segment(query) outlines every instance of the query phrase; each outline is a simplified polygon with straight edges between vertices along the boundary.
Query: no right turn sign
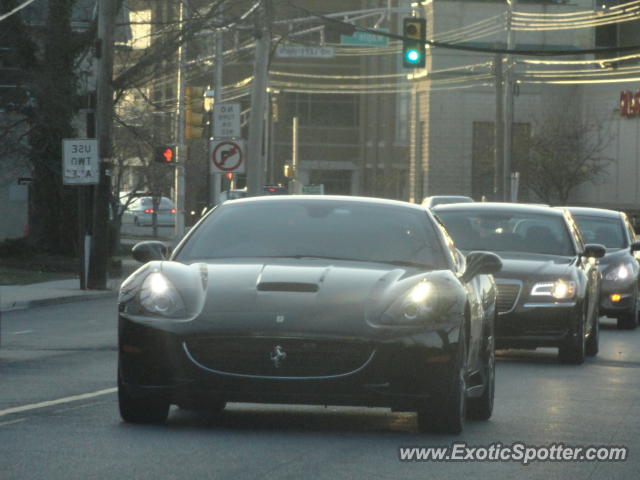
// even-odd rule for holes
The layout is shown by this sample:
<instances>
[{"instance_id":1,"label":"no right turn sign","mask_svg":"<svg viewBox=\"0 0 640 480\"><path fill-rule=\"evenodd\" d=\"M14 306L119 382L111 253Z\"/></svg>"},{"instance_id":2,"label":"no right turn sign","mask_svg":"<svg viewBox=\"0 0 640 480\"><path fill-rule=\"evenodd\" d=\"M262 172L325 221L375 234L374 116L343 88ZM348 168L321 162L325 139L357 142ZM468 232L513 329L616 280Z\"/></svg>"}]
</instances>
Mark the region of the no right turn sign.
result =
<instances>
[{"instance_id":1,"label":"no right turn sign","mask_svg":"<svg viewBox=\"0 0 640 480\"><path fill-rule=\"evenodd\" d=\"M244 146L242 140L215 140L211 142L211 161L210 163L211 173L244 173L245 169Z\"/></svg>"}]
</instances>

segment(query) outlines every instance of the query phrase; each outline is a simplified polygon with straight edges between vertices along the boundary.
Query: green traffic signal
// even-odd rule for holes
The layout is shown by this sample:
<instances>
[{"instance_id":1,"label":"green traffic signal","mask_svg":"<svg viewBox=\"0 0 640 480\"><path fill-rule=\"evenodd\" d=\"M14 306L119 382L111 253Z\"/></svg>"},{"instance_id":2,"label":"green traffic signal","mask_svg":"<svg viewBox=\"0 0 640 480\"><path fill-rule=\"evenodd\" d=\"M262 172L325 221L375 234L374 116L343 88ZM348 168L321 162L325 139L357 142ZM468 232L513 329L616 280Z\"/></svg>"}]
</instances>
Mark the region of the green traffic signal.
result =
<instances>
[{"instance_id":1,"label":"green traffic signal","mask_svg":"<svg viewBox=\"0 0 640 480\"><path fill-rule=\"evenodd\" d=\"M403 19L403 43L402 54L403 66L406 68L424 68L426 65L425 42L426 44L426 20L422 18L412 17Z\"/></svg>"},{"instance_id":2,"label":"green traffic signal","mask_svg":"<svg viewBox=\"0 0 640 480\"><path fill-rule=\"evenodd\" d=\"M415 49L409 49L405 54L405 58L408 63L415 64L420 62L420 53Z\"/></svg>"}]
</instances>

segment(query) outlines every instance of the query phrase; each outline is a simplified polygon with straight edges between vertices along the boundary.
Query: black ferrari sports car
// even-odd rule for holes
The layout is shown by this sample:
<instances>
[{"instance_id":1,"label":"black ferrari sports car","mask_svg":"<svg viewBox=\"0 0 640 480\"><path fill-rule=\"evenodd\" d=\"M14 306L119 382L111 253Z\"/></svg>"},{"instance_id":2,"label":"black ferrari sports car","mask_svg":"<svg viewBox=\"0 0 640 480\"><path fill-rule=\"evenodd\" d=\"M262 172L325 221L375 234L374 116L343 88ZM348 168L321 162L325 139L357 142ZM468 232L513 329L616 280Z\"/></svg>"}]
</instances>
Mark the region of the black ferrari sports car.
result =
<instances>
[{"instance_id":1,"label":"black ferrari sports car","mask_svg":"<svg viewBox=\"0 0 640 480\"><path fill-rule=\"evenodd\" d=\"M558 347L560 360L567 363L582 364L586 355L595 356L599 347L599 303L600 277L596 261L605 254L605 248L598 244L585 244L574 220L568 210L534 205L499 203L470 203L436 206L434 212L442 220L458 247L464 251L489 250L499 254L504 266L496 278L498 288L496 340L498 348L521 348Z\"/></svg>"},{"instance_id":2,"label":"black ferrari sports car","mask_svg":"<svg viewBox=\"0 0 640 480\"><path fill-rule=\"evenodd\" d=\"M600 302L600 314L616 318L618 329L635 329L639 320L638 311L640 270L639 266L640 254L640 244L637 240L635 232L625 213L611 210L579 207L568 207L576 221L586 241L604 245L608 253L598 262L602 275Z\"/></svg>"},{"instance_id":3,"label":"black ferrari sports car","mask_svg":"<svg viewBox=\"0 0 640 480\"><path fill-rule=\"evenodd\" d=\"M134 257L145 264L123 283L119 295L119 351L118 386L121 417L127 422L164 422L173 403L184 408L223 409L228 401L388 407L400 411L417 411L419 430L439 432L461 432L465 416L486 420L492 415L494 390L494 328L496 289L491 275L501 267L500 257L488 252L474 252L464 258L432 215L419 206L397 201L351 197L313 196L276 196L241 199L217 206L196 225L170 255L161 242L141 242L133 248Z\"/></svg>"}]
</instances>

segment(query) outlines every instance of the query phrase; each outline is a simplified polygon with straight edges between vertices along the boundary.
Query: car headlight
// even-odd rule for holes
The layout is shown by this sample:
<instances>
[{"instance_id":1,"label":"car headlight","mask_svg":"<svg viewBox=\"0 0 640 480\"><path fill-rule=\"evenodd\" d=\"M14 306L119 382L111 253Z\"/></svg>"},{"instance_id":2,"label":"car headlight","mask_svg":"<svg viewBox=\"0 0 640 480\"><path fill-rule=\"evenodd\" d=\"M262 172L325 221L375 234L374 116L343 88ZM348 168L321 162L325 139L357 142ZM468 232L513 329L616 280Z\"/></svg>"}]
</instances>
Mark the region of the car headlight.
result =
<instances>
[{"instance_id":1,"label":"car headlight","mask_svg":"<svg viewBox=\"0 0 640 480\"><path fill-rule=\"evenodd\" d=\"M531 291L531 296L549 296L559 300L563 300L571 298L576 294L576 286L575 282L560 279L554 282L540 282L535 284Z\"/></svg>"},{"instance_id":2,"label":"car headlight","mask_svg":"<svg viewBox=\"0 0 640 480\"><path fill-rule=\"evenodd\" d=\"M155 272L148 275L144 281L140 290L139 297L140 305L151 314L169 317L177 317L185 314L185 308L184 303L180 295L172 284L162 273Z\"/></svg>"},{"instance_id":3,"label":"car headlight","mask_svg":"<svg viewBox=\"0 0 640 480\"><path fill-rule=\"evenodd\" d=\"M401 310L402 320L414 321L420 318L423 318L433 311L434 291L433 285L429 282L423 281L416 285L410 290L403 303Z\"/></svg>"},{"instance_id":4,"label":"car headlight","mask_svg":"<svg viewBox=\"0 0 640 480\"><path fill-rule=\"evenodd\" d=\"M621 264L608 272L605 276L606 280L618 281L622 281L626 280L631 277L631 268L625 264Z\"/></svg>"}]
</instances>

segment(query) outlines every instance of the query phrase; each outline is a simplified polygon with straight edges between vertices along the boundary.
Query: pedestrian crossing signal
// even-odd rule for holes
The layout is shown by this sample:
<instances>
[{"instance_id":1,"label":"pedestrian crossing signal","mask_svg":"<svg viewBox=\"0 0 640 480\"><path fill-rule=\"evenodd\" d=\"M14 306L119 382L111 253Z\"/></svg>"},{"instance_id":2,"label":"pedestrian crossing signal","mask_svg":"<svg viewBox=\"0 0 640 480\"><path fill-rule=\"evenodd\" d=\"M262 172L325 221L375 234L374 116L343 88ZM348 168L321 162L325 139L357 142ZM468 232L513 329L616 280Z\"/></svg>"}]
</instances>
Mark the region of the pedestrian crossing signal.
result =
<instances>
[{"instance_id":1,"label":"pedestrian crossing signal","mask_svg":"<svg viewBox=\"0 0 640 480\"><path fill-rule=\"evenodd\" d=\"M164 145L166 146L161 146L156 148L154 157L154 161L158 163L171 164L176 162L175 147L171 146Z\"/></svg>"}]
</instances>

